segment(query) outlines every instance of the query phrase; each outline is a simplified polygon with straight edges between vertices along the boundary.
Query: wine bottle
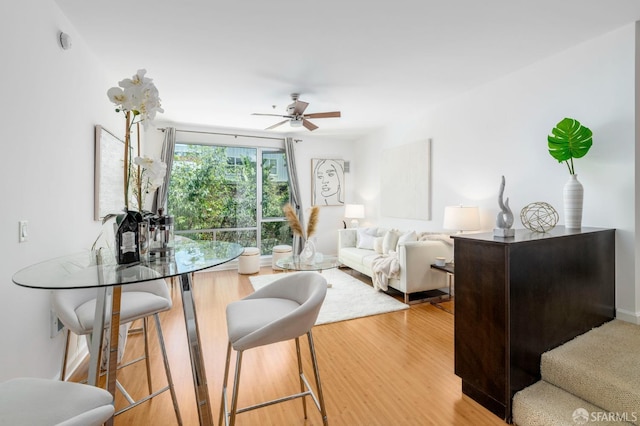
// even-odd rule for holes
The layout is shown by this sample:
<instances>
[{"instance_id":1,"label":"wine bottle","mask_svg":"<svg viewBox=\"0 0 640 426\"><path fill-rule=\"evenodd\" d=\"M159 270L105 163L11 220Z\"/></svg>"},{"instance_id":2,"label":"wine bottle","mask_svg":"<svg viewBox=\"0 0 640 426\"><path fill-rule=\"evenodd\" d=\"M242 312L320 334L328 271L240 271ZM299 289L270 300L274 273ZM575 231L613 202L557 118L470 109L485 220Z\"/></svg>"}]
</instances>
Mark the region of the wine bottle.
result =
<instances>
[{"instance_id":1,"label":"wine bottle","mask_svg":"<svg viewBox=\"0 0 640 426\"><path fill-rule=\"evenodd\" d=\"M140 213L133 211L127 211L121 221L117 230L116 236L117 252L118 253L117 260L118 264L128 264L140 261L139 252L139 227L138 223L142 219Z\"/></svg>"}]
</instances>

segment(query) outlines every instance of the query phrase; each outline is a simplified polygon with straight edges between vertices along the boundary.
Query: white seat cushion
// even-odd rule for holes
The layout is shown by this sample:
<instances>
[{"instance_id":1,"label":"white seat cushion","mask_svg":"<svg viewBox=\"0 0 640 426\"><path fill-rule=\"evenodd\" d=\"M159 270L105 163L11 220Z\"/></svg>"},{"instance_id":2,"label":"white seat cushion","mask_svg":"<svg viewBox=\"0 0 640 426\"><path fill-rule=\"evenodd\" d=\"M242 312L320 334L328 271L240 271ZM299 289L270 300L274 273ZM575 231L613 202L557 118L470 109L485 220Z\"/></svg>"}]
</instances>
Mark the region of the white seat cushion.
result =
<instances>
[{"instance_id":1,"label":"white seat cushion","mask_svg":"<svg viewBox=\"0 0 640 426\"><path fill-rule=\"evenodd\" d=\"M275 253L291 253L292 251L292 246L288 245L277 245L272 248L272 252Z\"/></svg>"},{"instance_id":2,"label":"white seat cushion","mask_svg":"<svg viewBox=\"0 0 640 426\"><path fill-rule=\"evenodd\" d=\"M340 257L347 261L359 264L362 264L363 258L364 258L370 255L378 255L374 251L365 249L361 249L353 247L345 247L340 249Z\"/></svg>"},{"instance_id":3,"label":"white seat cushion","mask_svg":"<svg viewBox=\"0 0 640 426\"><path fill-rule=\"evenodd\" d=\"M149 313L160 312L171 308L171 301L151 293L141 292L123 292L121 298L120 321L123 324L150 315ZM86 334L92 331L93 327L95 312L96 299L92 299L79 306L75 311L79 322L84 330L71 330L77 334ZM110 317L105 317L105 326L110 324Z\"/></svg>"},{"instance_id":4,"label":"white seat cushion","mask_svg":"<svg viewBox=\"0 0 640 426\"><path fill-rule=\"evenodd\" d=\"M113 398L106 390L83 384L52 380L33 378L19 378L0 383L0 426L17 426L21 425L38 426L52 425L77 426L99 426L114 414L114 408L112 404Z\"/></svg>"},{"instance_id":5,"label":"white seat cushion","mask_svg":"<svg viewBox=\"0 0 640 426\"><path fill-rule=\"evenodd\" d=\"M253 299L243 300L231 303L227 307L227 323L229 340L232 344L242 338L272 322L281 318L300 307L300 304L292 300L277 298L262 298L260 299Z\"/></svg>"},{"instance_id":6,"label":"white seat cushion","mask_svg":"<svg viewBox=\"0 0 640 426\"><path fill-rule=\"evenodd\" d=\"M260 252L258 248L256 247L246 247L241 255L242 256L256 256L260 254Z\"/></svg>"},{"instance_id":7,"label":"white seat cushion","mask_svg":"<svg viewBox=\"0 0 640 426\"><path fill-rule=\"evenodd\" d=\"M375 253L371 253L362 257L362 264L367 268L371 270L373 269L373 261L380 256L379 254Z\"/></svg>"}]
</instances>

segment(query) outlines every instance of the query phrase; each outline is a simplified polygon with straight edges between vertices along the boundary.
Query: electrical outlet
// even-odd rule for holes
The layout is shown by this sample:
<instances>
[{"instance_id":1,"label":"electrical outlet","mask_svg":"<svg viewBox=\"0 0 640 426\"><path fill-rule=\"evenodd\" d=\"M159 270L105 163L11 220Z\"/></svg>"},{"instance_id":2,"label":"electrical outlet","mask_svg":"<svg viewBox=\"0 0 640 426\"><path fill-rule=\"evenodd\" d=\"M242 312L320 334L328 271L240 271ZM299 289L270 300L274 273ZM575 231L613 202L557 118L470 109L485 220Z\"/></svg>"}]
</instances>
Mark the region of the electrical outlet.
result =
<instances>
[{"instance_id":1,"label":"electrical outlet","mask_svg":"<svg viewBox=\"0 0 640 426\"><path fill-rule=\"evenodd\" d=\"M50 310L50 327L51 325L50 333L50 337L53 338L59 334L60 332L64 327L64 326L53 311Z\"/></svg>"},{"instance_id":2,"label":"electrical outlet","mask_svg":"<svg viewBox=\"0 0 640 426\"><path fill-rule=\"evenodd\" d=\"M28 221L26 220L22 220L20 221L19 222L19 242L26 242L28 239Z\"/></svg>"}]
</instances>

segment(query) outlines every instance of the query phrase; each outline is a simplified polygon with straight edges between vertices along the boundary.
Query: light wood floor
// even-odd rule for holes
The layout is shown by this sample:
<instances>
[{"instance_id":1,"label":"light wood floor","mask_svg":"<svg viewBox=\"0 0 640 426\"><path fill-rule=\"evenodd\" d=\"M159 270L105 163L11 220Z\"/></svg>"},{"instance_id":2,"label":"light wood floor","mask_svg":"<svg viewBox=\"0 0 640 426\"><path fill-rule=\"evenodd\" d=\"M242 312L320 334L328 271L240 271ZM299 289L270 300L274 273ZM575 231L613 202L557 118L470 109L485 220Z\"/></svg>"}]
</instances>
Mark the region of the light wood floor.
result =
<instances>
[{"instance_id":1,"label":"light wood floor","mask_svg":"<svg viewBox=\"0 0 640 426\"><path fill-rule=\"evenodd\" d=\"M330 426L372 425L505 425L500 419L461 393L461 381L454 373L453 315L428 303L413 304L408 310L313 327L314 337ZM196 274L194 291L214 421L218 424L222 377L227 340L224 309L227 304L253 292L248 277L239 275L235 270ZM239 406L244 406L298 391L294 342L285 342L248 351L244 354ZM199 425L179 290L176 286L172 289L174 308L160 315L184 426ZM321 417L310 400L309 419L303 420L302 402L298 399L238 415L237 425L322 425ZM116 417L114 425L177 425L169 393L165 393ZM132 395L137 396L146 389L144 362L119 371L118 379ZM153 321L149 321L154 389L166 385ZM129 336L125 358L134 358L143 351L142 335ZM308 360L308 344L302 338L303 358ZM118 392L115 408L120 409L125 403ZM313 374L308 361L304 369L311 382ZM262 268L261 274L272 274L271 268ZM367 278L355 272L355 276L366 282Z\"/></svg>"}]
</instances>

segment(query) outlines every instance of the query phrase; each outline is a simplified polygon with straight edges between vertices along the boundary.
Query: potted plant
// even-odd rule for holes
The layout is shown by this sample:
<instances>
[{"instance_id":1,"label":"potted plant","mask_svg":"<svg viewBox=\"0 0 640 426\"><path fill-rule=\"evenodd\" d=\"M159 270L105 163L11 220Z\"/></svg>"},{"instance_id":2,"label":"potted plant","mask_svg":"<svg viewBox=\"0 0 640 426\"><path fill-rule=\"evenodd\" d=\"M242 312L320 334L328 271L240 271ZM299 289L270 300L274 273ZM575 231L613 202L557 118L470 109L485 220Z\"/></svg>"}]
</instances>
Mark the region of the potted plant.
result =
<instances>
[{"instance_id":1,"label":"potted plant","mask_svg":"<svg viewBox=\"0 0 640 426\"><path fill-rule=\"evenodd\" d=\"M548 136L548 148L550 155L561 163L564 162L568 168L570 175L569 181L565 184L563 192L565 216L565 227L571 229L580 229L582 216L583 196L584 191L582 184L578 181L573 160L575 158L582 158L587 154L592 145L592 131L573 118L565 118L556 125Z\"/></svg>"},{"instance_id":2,"label":"potted plant","mask_svg":"<svg viewBox=\"0 0 640 426\"><path fill-rule=\"evenodd\" d=\"M116 216L116 258L119 264L137 263L140 259L140 231L139 227L143 220L142 212L143 188L142 164L138 163L137 173L134 173L132 163L131 135L133 126L135 123L137 136L138 154L140 153L140 133L139 124L142 123L146 128L155 118L156 112L165 112L161 107L158 90L150 78L145 77L146 69L140 69L133 77L122 80L118 83L118 87L112 87L107 92L108 99L116 105L115 112L124 114L125 120L125 127L123 177L123 191L124 213ZM136 196L138 211L130 209L130 184L135 182L137 190L133 191ZM147 161L146 166L150 171L150 165ZM149 177L149 171L145 177Z\"/></svg>"}]
</instances>

